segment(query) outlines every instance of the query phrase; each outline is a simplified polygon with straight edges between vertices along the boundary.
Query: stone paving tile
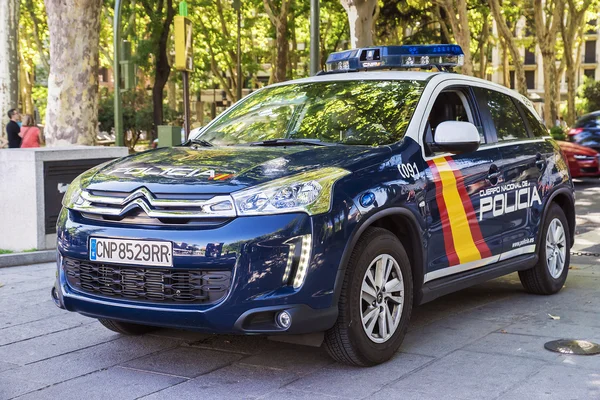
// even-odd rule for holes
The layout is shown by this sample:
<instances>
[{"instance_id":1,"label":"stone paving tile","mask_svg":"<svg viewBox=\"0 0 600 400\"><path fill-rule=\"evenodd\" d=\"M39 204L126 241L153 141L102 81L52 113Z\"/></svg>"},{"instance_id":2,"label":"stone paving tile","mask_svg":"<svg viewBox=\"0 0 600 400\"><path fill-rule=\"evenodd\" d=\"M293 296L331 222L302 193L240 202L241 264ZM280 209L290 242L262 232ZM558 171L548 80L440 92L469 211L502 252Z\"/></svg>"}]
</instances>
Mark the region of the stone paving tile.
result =
<instances>
[{"instance_id":1,"label":"stone paving tile","mask_svg":"<svg viewBox=\"0 0 600 400\"><path fill-rule=\"evenodd\" d=\"M79 326L84 324L83 319L66 319L59 317L53 317L10 327L0 330L0 347L9 344L32 338L41 336ZM87 318L86 323L93 323L93 320Z\"/></svg>"},{"instance_id":2,"label":"stone paving tile","mask_svg":"<svg viewBox=\"0 0 600 400\"><path fill-rule=\"evenodd\" d=\"M288 344L281 344L279 348L270 349L243 359L237 363L242 364L267 367L280 369L301 374L305 374L320 369L320 368L334 363L334 361L327 355L325 350L321 348Z\"/></svg>"},{"instance_id":3,"label":"stone paving tile","mask_svg":"<svg viewBox=\"0 0 600 400\"><path fill-rule=\"evenodd\" d=\"M189 346L194 347L212 349L232 352L246 354L256 354L268 349L278 348L279 344L268 340L265 336L224 335L207 335L199 341L190 342Z\"/></svg>"},{"instance_id":4,"label":"stone paving tile","mask_svg":"<svg viewBox=\"0 0 600 400\"><path fill-rule=\"evenodd\" d=\"M140 358L121 364L123 366L151 372L155 372L191 378L210 372L228 365L244 357L240 354L187 347L179 347Z\"/></svg>"},{"instance_id":5,"label":"stone paving tile","mask_svg":"<svg viewBox=\"0 0 600 400\"><path fill-rule=\"evenodd\" d=\"M65 331L54 333L24 341L7 345L0 348L0 358L4 361L23 365L77 350L82 348L117 339L119 335L106 329L98 323L94 323L73 328Z\"/></svg>"},{"instance_id":6,"label":"stone paving tile","mask_svg":"<svg viewBox=\"0 0 600 400\"><path fill-rule=\"evenodd\" d=\"M503 354L511 356L518 356L547 361L555 361L561 356L557 353L549 351L544 348L544 344L552 339L545 337L522 335L503 333L491 333L491 334L465 347L464 350L474 351L493 354Z\"/></svg>"},{"instance_id":7,"label":"stone paving tile","mask_svg":"<svg viewBox=\"0 0 600 400\"><path fill-rule=\"evenodd\" d=\"M117 367L90 374L52 386L42 391L31 392L19 398L19 400L32 400L36 399L45 400L53 398L64 400L96 400L115 399L122 400L135 399L162 389L183 382L182 378L150 373Z\"/></svg>"},{"instance_id":8,"label":"stone paving tile","mask_svg":"<svg viewBox=\"0 0 600 400\"><path fill-rule=\"evenodd\" d=\"M505 330L510 333L540 336L551 338L565 338L582 339L596 341L600 341L600 328L570 323L562 319L558 320L554 320L547 315L523 322L516 323L506 327Z\"/></svg>"},{"instance_id":9,"label":"stone paving tile","mask_svg":"<svg viewBox=\"0 0 600 400\"><path fill-rule=\"evenodd\" d=\"M0 400L7 400L24 394L30 392L43 388L48 385L37 382L29 381L23 378L3 377L0 373Z\"/></svg>"},{"instance_id":10,"label":"stone paving tile","mask_svg":"<svg viewBox=\"0 0 600 400\"><path fill-rule=\"evenodd\" d=\"M27 377L28 380L40 382L46 384L53 384L78 377L96 371L107 368L159 351L171 348L178 345L177 341L144 336L137 336L133 337L122 337L118 339L40 361L25 366L0 373L0 381L4 378L12 378Z\"/></svg>"},{"instance_id":11,"label":"stone paving tile","mask_svg":"<svg viewBox=\"0 0 600 400\"><path fill-rule=\"evenodd\" d=\"M204 399L216 400L225 399L254 399L267 394L282 387L286 384L297 378L296 374L274 369L240 365L232 365L193 379L172 387L165 389L143 398L145 400L152 400L163 399L167 400Z\"/></svg>"},{"instance_id":12,"label":"stone paving tile","mask_svg":"<svg viewBox=\"0 0 600 400\"><path fill-rule=\"evenodd\" d=\"M279 400L283 399L288 400L310 400L321 399L325 400L330 399L343 399L346 397L342 397L327 395L320 393L309 392L305 391L295 390L284 388L272 392L264 396L259 397L259 399L272 400Z\"/></svg>"},{"instance_id":13,"label":"stone paving tile","mask_svg":"<svg viewBox=\"0 0 600 400\"><path fill-rule=\"evenodd\" d=\"M551 365L542 368L535 374L531 376L502 395L502 400L519 400L526 399L547 400L552 399L561 400L590 399L600 399L600 372L586 371L563 366Z\"/></svg>"},{"instance_id":14,"label":"stone paving tile","mask_svg":"<svg viewBox=\"0 0 600 400\"><path fill-rule=\"evenodd\" d=\"M0 287L0 297L10 296L9 297L15 296L18 294L25 293L29 291L37 290L46 288L49 294L51 288L54 283L54 279L52 278L34 279L21 282L10 283L6 283L1 280L3 275L0 275L0 283L4 283L4 286Z\"/></svg>"},{"instance_id":15,"label":"stone paving tile","mask_svg":"<svg viewBox=\"0 0 600 400\"><path fill-rule=\"evenodd\" d=\"M35 305L51 300L49 288L44 288L40 289L34 290L25 293L21 293L18 298L20 300L15 302L15 298L11 298L10 296L6 296L0 297L0 309L2 312L13 311L20 311L22 307L27 306L31 306Z\"/></svg>"},{"instance_id":16,"label":"stone paving tile","mask_svg":"<svg viewBox=\"0 0 600 400\"><path fill-rule=\"evenodd\" d=\"M465 399L457 396L450 390L445 390L443 394L427 394L404 388L403 389L387 388L387 387L363 399L368 400L387 400L396 399L419 400L465 400Z\"/></svg>"},{"instance_id":17,"label":"stone paving tile","mask_svg":"<svg viewBox=\"0 0 600 400\"><path fill-rule=\"evenodd\" d=\"M589 369L595 371L600 372L600 355L589 356L571 355L565 355L559 354L558 358L554 362L566 367L577 368L582 368ZM600 344L600 341L596 341L596 343Z\"/></svg>"},{"instance_id":18,"label":"stone paving tile","mask_svg":"<svg viewBox=\"0 0 600 400\"><path fill-rule=\"evenodd\" d=\"M37 304L25 305L21 308L8 311L1 310L0 315L0 329L12 326L43 319L54 316L64 316L70 313L60 309L54 305L53 301L45 297L45 301Z\"/></svg>"},{"instance_id":19,"label":"stone paving tile","mask_svg":"<svg viewBox=\"0 0 600 400\"><path fill-rule=\"evenodd\" d=\"M390 385L387 389L391 389L401 393L405 390L410 390L418 392L430 397L441 396L440 398L450 397L479 400L495 398L524 379L529 375L541 369L547 363L537 360L528 359L521 357L513 357L502 355L477 353L459 350Z\"/></svg>"},{"instance_id":20,"label":"stone paving tile","mask_svg":"<svg viewBox=\"0 0 600 400\"><path fill-rule=\"evenodd\" d=\"M0 361L0 372L1 372L12 369L20 366L16 365L18 364L9 363L2 361Z\"/></svg>"},{"instance_id":21,"label":"stone paving tile","mask_svg":"<svg viewBox=\"0 0 600 400\"><path fill-rule=\"evenodd\" d=\"M495 331L507 325L503 323L483 320L466 318L460 315L456 315L440 320L426 326L408 332L402 345L399 351L410 353L430 356L435 357L440 357L462 347Z\"/></svg>"},{"instance_id":22,"label":"stone paving tile","mask_svg":"<svg viewBox=\"0 0 600 400\"><path fill-rule=\"evenodd\" d=\"M431 357L409 354L398 353L390 360L384 364L368 368L361 368L338 364L326 367L314 373L301 378L289 385L290 389L305 391L349 398L362 398L370 395L392 382L432 361Z\"/></svg>"}]
</instances>

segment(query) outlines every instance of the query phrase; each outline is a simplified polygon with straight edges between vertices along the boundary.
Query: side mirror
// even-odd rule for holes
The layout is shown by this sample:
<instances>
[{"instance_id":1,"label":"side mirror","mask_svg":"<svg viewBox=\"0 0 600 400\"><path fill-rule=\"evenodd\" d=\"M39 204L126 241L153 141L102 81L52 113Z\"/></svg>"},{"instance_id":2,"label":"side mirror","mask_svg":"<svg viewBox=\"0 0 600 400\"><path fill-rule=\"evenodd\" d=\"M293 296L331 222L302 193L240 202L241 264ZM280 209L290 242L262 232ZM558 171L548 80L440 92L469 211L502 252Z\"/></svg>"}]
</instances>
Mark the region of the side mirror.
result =
<instances>
[{"instance_id":1,"label":"side mirror","mask_svg":"<svg viewBox=\"0 0 600 400\"><path fill-rule=\"evenodd\" d=\"M471 122L451 121L446 121L439 124L435 131L435 147L442 151L458 154L469 152L473 152L478 149L480 142L480 137L477 128Z\"/></svg>"}]
</instances>

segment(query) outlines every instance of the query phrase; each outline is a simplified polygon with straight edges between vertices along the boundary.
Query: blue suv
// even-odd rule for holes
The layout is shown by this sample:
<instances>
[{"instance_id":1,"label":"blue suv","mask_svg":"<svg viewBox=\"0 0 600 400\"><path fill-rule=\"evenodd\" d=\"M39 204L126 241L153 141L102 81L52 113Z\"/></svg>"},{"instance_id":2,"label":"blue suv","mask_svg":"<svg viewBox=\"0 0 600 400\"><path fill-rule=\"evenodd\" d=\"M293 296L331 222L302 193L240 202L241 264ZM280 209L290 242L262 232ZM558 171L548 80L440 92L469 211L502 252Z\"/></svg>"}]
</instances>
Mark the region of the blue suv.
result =
<instances>
[{"instance_id":1,"label":"blue suv","mask_svg":"<svg viewBox=\"0 0 600 400\"><path fill-rule=\"evenodd\" d=\"M407 329L413 307L449 293L516 271L528 293L556 294L566 281L575 224L574 191L566 161L526 98L506 88L483 80L446 71L463 60L459 46L397 46L357 49L330 55L326 71L317 76L268 86L243 99L181 146L144 152L103 164L79 176L69 187L58 222L58 275L52 294L57 306L98 319L108 328L124 334L140 334L160 326L232 334L313 334L335 360L364 367L386 361L398 350ZM435 67L442 72L404 70Z\"/></svg>"}]
</instances>

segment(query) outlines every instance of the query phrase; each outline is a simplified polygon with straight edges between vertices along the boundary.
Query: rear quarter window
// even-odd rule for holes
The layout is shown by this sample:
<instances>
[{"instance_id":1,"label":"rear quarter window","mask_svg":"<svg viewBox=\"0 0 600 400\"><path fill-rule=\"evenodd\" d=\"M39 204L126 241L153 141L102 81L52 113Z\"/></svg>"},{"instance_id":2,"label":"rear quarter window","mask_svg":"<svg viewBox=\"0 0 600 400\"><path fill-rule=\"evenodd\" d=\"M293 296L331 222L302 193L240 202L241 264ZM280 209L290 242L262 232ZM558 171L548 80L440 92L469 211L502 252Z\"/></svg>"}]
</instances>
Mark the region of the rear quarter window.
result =
<instances>
[{"instance_id":1,"label":"rear quarter window","mask_svg":"<svg viewBox=\"0 0 600 400\"><path fill-rule=\"evenodd\" d=\"M545 127L526 106L522 106L523 113L524 113L528 122L532 135L537 138L543 137L549 135L549 133Z\"/></svg>"},{"instance_id":2,"label":"rear quarter window","mask_svg":"<svg viewBox=\"0 0 600 400\"><path fill-rule=\"evenodd\" d=\"M499 142L526 139L530 138L524 122L518 109L511 97L502 93L487 89L483 89L486 93L488 109L496 129L497 138Z\"/></svg>"}]
</instances>

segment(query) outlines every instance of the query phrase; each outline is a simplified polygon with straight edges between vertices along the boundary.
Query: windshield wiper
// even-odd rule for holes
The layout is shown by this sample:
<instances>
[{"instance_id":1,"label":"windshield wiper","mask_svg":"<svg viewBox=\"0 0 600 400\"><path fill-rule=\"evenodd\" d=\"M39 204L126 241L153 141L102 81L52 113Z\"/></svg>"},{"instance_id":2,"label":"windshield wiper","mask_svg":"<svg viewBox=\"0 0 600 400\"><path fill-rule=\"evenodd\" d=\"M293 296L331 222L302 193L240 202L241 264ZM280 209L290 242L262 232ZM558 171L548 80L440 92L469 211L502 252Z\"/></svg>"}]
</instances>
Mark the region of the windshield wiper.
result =
<instances>
[{"instance_id":1,"label":"windshield wiper","mask_svg":"<svg viewBox=\"0 0 600 400\"><path fill-rule=\"evenodd\" d=\"M282 138L277 139L272 139L261 141L251 142L246 145L253 146L290 146L297 145L320 146L329 146L338 145L334 143L323 142L317 139L298 139Z\"/></svg>"},{"instance_id":2,"label":"windshield wiper","mask_svg":"<svg viewBox=\"0 0 600 400\"><path fill-rule=\"evenodd\" d=\"M183 145L181 146L186 146L197 145L205 147L213 147L213 144L205 140L201 139L193 138L191 138L181 144Z\"/></svg>"}]
</instances>

